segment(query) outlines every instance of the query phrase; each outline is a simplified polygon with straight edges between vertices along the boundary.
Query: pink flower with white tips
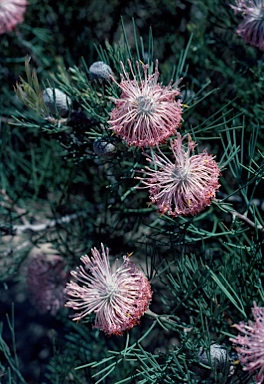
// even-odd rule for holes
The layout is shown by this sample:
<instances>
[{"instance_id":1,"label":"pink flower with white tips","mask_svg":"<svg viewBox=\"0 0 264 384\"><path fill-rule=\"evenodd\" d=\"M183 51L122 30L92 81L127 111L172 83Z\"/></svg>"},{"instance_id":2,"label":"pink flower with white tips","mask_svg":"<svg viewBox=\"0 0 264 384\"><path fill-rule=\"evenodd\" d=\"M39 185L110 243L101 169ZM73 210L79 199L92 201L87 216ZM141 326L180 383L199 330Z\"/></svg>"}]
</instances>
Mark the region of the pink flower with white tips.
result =
<instances>
[{"instance_id":1,"label":"pink flower with white tips","mask_svg":"<svg viewBox=\"0 0 264 384\"><path fill-rule=\"evenodd\" d=\"M162 214L167 214L173 217L180 216L196 215L211 203L219 186L218 180L220 175L220 170L212 155L210 155L205 151L197 155L193 154L196 143L192 141L190 134L182 137L179 133L176 139L170 143L171 150L175 159L172 161L159 150L159 154L155 153L151 156L147 155L147 159L155 168L146 167L142 172L145 177L138 177L146 187L150 188L150 198L151 202L158 205L158 211ZM182 144L185 139L188 139L186 147Z\"/></svg>"},{"instance_id":2,"label":"pink flower with white tips","mask_svg":"<svg viewBox=\"0 0 264 384\"><path fill-rule=\"evenodd\" d=\"M235 12L236 13L241 13L243 20L239 25L237 29L237 33L242 37L245 42L262 50L264 49L264 4L263 0L236 0L236 5L231 5Z\"/></svg>"},{"instance_id":3,"label":"pink flower with white tips","mask_svg":"<svg viewBox=\"0 0 264 384\"><path fill-rule=\"evenodd\" d=\"M0 0L0 34L3 34L12 31L16 26L18 24L22 23L24 19L24 16L28 2L25 0Z\"/></svg>"},{"instance_id":4,"label":"pink flower with white tips","mask_svg":"<svg viewBox=\"0 0 264 384\"><path fill-rule=\"evenodd\" d=\"M158 82L159 75L158 68L158 61L156 61L155 72L151 75L148 74L148 65L142 63L143 73L143 79L141 75L140 64L136 61L138 80L133 70L131 62L128 61L132 78L131 80L129 75L125 69L123 63L121 63L123 74L121 74L121 81L120 85L113 76L112 79L121 89L122 93L119 99L114 99L116 106L112 111L110 120L111 128L115 133L130 145L141 147L150 147L155 146L163 142L169 137L175 134L181 123L182 117L182 112L181 101L174 98L181 94L175 84L171 84L164 86Z\"/></svg>"},{"instance_id":5,"label":"pink flower with white tips","mask_svg":"<svg viewBox=\"0 0 264 384\"><path fill-rule=\"evenodd\" d=\"M235 338L230 338L230 341L236 345L236 350L238 354L239 359L243 367L243 370L247 371L254 372L258 370L256 377L256 384L264 383L264 307L258 307L254 301L253 305L252 312L255 322L249 320L247 324L243 321L238 324L233 325L233 327L240 331L243 335L239 335Z\"/></svg>"},{"instance_id":6,"label":"pink flower with white tips","mask_svg":"<svg viewBox=\"0 0 264 384\"><path fill-rule=\"evenodd\" d=\"M85 255L80 258L83 264L70 274L76 279L68 283L66 287L66 294L70 300L65 305L77 311L73 318L75 320L79 320L94 312L96 314L94 327L102 330L109 335L121 335L125 331L130 329L139 323L139 319L147 310L152 297L152 293L150 284L143 272L131 261L128 256L123 256L123 262L118 267L118 259L111 268L109 261L109 249L101 245L101 253L95 248L91 249L92 256Z\"/></svg>"}]
</instances>

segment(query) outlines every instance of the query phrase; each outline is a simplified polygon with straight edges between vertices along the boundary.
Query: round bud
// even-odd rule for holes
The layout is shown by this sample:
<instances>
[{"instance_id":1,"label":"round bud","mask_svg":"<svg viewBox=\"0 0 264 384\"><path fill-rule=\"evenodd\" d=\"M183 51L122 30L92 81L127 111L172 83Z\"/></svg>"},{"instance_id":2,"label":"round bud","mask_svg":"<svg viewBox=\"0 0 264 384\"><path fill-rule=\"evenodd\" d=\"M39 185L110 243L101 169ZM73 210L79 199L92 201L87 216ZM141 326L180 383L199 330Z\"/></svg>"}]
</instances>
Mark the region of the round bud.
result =
<instances>
[{"instance_id":1,"label":"round bud","mask_svg":"<svg viewBox=\"0 0 264 384\"><path fill-rule=\"evenodd\" d=\"M47 88L43 91L42 98L45 104L48 108L51 113L55 115L58 114L62 117L63 117L67 116L70 106L71 108L72 103L71 99L63 92L60 90L56 88Z\"/></svg>"},{"instance_id":2,"label":"round bud","mask_svg":"<svg viewBox=\"0 0 264 384\"><path fill-rule=\"evenodd\" d=\"M95 62L90 66L89 71L90 79L93 80L101 80L106 81L110 80L110 75L113 75L113 72L109 65L101 61L96 61L98 62Z\"/></svg>"},{"instance_id":3,"label":"round bud","mask_svg":"<svg viewBox=\"0 0 264 384\"><path fill-rule=\"evenodd\" d=\"M226 350L226 348L218 344L212 344L209 351L206 351L205 349L201 347L198 354L198 358L201 363L205 365L213 367L217 370L223 372L229 372L230 364L229 360L229 356Z\"/></svg>"},{"instance_id":4,"label":"round bud","mask_svg":"<svg viewBox=\"0 0 264 384\"><path fill-rule=\"evenodd\" d=\"M192 361L190 365L190 369L195 375L196 379L207 380L205 381L200 381L210 384L216 383L215 379L217 378L217 383L226 383L227 378L231 376L235 373L234 365L232 365L231 358L225 347L221 345L217 344L212 344L209 349L209 350L202 347L199 348L198 352L195 353L197 362ZM189 358L192 359L194 355L189 355Z\"/></svg>"},{"instance_id":5,"label":"round bud","mask_svg":"<svg viewBox=\"0 0 264 384\"><path fill-rule=\"evenodd\" d=\"M103 139L98 139L94 141L93 145L93 149L96 155L103 157L109 157L113 155L116 151L116 146L110 142L107 141Z\"/></svg>"}]
</instances>

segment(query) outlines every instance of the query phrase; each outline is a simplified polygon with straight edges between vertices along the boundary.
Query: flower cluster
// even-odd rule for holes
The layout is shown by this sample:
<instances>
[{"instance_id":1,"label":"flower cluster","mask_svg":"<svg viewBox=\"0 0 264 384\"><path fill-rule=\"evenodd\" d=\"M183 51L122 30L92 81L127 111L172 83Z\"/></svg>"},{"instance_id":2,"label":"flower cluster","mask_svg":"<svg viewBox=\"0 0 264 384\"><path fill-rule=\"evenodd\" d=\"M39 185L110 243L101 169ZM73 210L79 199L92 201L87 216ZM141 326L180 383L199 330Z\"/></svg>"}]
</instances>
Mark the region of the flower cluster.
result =
<instances>
[{"instance_id":1,"label":"flower cluster","mask_svg":"<svg viewBox=\"0 0 264 384\"><path fill-rule=\"evenodd\" d=\"M159 150L159 154L155 153L152 156L146 155L147 159L155 168L146 167L143 171L145 177L138 177L149 189L151 202L157 204L160 213L169 215L173 217L181 215L194 215L198 213L210 204L219 186L218 180L220 175L220 170L212 155L210 155L205 151L197 155L193 154L196 143L192 141L190 134L182 137L179 133L176 140L171 141L170 147L174 157L174 162L168 158ZM187 138L187 148L184 147L183 142Z\"/></svg>"},{"instance_id":2,"label":"flower cluster","mask_svg":"<svg viewBox=\"0 0 264 384\"><path fill-rule=\"evenodd\" d=\"M264 49L264 5L263 0L236 0L236 5L231 5L235 12L236 13L241 13L243 17L243 21L239 25L237 29L237 33L242 37L245 42L262 50Z\"/></svg>"},{"instance_id":3,"label":"flower cluster","mask_svg":"<svg viewBox=\"0 0 264 384\"><path fill-rule=\"evenodd\" d=\"M22 23L24 19L24 16L28 2L25 0L1 0L0 3L0 34L3 34L12 31L16 26L18 24Z\"/></svg>"},{"instance_id":4,"label":"flower cluster","mask_svg":"<svg viewBox=\"0 0 264 384\"><path fill-rule=\"evenodd\" d=\"M66 264L64 260L61 256L55 255L39 254L30 261L27 271L27 287L30 299L34 305L39 311L41 313L50 313L55 316L60 308L64 307L65 301L64 289L68 278L68 273L66 270Z\"/></svg>"},{"instance_id":5,"label":"flower cluster","mask_svg":"<svg viewBox=\"0 0 264 384\"><path fill-rule=\"evenodd\" d=\"M256 372L254 371L259 370L256 376L257 384L260 384L264 382L264 307L258 307L254 301L252 312L255 322L249 321L247 325L245 322L241 322L232 326L244 334L245 336L239 335L235 338L230 338L230 341L236 345L236 349L241 363L245 371Z\"/></svg>"},{"instance_id":6,"label":"flower cluster","mask_svg":"<svg viewBox=\"0 0 264 384\"><path fill-rule=\"evenodd\" d=\"M84 266L77 267L76 271L72 271L71 274L75 279L75 281L70 281L66 287L66 294L69 299L65 305L79 312L72 319L79 320L94 312L96 315L94 327L102 330L109 335L113 334L120 335L125 331L130 329L139 323L139 319L147 310L152 297L152 293L149 281L140 269L130 260L128 256L123 256L123 262L118 268L118 259L111 268L110 266L109 259L109 249L101 245L101 253L95 248L91 249L92 257L86 255L80 258Z\"/></svg>"},{"instance_id":7,"label":"flower cluster","mask_svg":"<svg viewBox=\"0 0 264 384\"><path fill-rule=\"evenodd\" d=\"M163 142L169 137L175 134L180 125L182 118L182 112L181 101L174 98L181 94L176 86L171 84L164 86L158 83L159 74L158 69L158 62L156 62L155 72L151 75L148 74L148 65L142 64L144 74L144 78L141 77L140 68L140 64L136 62L139 80L138 82L130 61L128 61L132 76L132 80L126 71L122 62L121 64L123 71L120 85L112 76L112 80L121 88L122 93L119 99L114 99L116 106L112 111L110 121L111 129L120 137L130 145L141 147L148 147L155 146Z\"/></svg>"}]
</instances>

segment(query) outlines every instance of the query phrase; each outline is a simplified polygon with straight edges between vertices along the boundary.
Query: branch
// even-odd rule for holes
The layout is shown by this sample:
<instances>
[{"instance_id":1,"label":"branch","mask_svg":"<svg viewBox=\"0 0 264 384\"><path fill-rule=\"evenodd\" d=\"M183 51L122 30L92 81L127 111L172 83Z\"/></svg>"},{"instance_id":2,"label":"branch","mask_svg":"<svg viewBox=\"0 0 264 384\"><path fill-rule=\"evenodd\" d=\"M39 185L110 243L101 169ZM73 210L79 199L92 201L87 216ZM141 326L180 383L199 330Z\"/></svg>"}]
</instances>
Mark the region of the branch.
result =
<instances>
[{"instance_id":1,"label":"branch","mask_svg":"<svg viewBox=\"0 0 264 384\"><path fill-rule=\"evenodd\" d=\"M37 232L46 230L54 227L57 225L61 224L68 223L73 220L76 219L81 216L87 214L87 211L80 211L80 212L67 215L57 219L53 219L49 220L45 223L36 224L32 224L28 223L23 225L14 225L12 228L14 231L16 235L21 234L27 231Z\"/></svg>"},{"instance_id":2,"label":"branch","mask_svg":"<svg viewBox=\"0 0 264 384\"><path fill-rule=\"evenodd\" d=\"M263 226L259 224L258 225L254 222L251 220L246 216L234 210L230 211L230 213L232 215L233 219L236 217L237 217L244 221L245 222L250 226L257 229L258 230L262 232L264 232L264 226Z\"/></svg>"}]
</instances>

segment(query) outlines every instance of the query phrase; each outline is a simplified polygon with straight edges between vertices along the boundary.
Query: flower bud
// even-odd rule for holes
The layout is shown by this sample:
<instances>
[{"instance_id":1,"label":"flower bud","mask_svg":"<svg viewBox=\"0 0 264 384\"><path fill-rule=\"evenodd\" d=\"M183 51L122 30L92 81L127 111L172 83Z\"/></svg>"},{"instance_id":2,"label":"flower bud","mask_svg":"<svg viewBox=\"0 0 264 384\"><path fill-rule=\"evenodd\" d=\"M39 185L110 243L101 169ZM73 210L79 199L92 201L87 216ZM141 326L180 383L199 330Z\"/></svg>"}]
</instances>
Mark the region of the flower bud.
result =
<instances>
[{"instance_id":1,"label":"flower bud","mask_svg":"<svg viewBox=\"0 0 264 384\"><path fill-rule=\"evenodd\" d=\"M43 92L43 93L42 97L45 104L49 109L50 113L55 115L58 114L62 117L64 117L68 115L69 109L71 107L72 103L71 99L63 92L60 90L56 88L46 88Z\"/></svg>"},{"instance_id":2,"label":"flower bud","mask_svg":"<svg viewBox=\"0 0 264 384\"><path fill-rule=\"evenodd\" d=\"M205 349L201 347L198 354L198 358L201 363L205 365L213 366L217 369L219 369L223 371L226 367L228 365L229 367L229 358L226 349L222 346L218 344L212 344L210 347L210 352L206 353Z\"/></svg>"},{"instance_id":3,"label":"flower bud","mask_svg":"<svg viewBox=\"0 0 264 384\"><path fill-rule=\"evenodd\" d=\"M94 141L93 145L93 149L96 155L103 157L109 157L113 155L116 151L116 146L110 142L107 141L103 139L98 139Z\"/></svg>"},{"instance_id":4,"label":"flower bud","mask_svg":"<svg viewBox=\"0 0 264 384\"><path fill-rule=\"evenodd\" d=\"M93 80L98 80L109 81L110 79L110 75L113 75L113 72L109 65L101 61L96 61L98 62L95 62L90 66L89 71L90 79Z\"/></svg>"}]
</instances>

